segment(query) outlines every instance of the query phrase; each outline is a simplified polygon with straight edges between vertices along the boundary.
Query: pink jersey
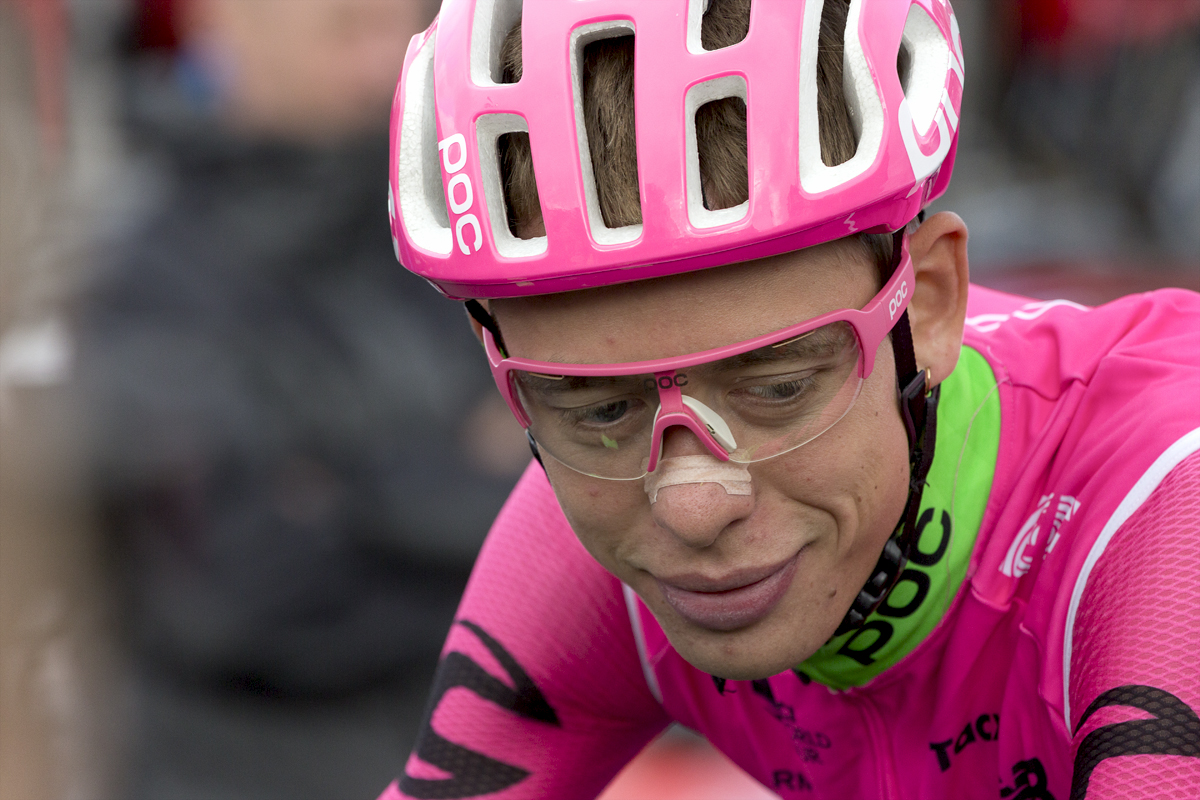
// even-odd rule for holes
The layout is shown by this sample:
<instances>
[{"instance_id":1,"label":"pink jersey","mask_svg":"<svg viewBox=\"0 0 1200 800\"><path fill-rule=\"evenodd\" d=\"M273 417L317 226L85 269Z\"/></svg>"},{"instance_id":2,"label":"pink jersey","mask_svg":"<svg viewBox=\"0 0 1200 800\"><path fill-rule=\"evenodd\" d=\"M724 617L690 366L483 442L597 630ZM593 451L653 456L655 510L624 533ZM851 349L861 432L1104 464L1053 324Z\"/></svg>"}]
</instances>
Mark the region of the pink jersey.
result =
<instances>
[{"instance_id":1,"label":"pink jersey","mask_svg":"<svg viewBox=\"0 0 1200 800\"><path fill-rule=\"evenodd\" d=\"M922 506L922 533L905 579L860 631L833 641L794 670L760 681L718 681L682 660L641 602L592 560L575 538L542 471L535 464L523 477L488 537L449 635L420 740L403 777L380 798L593 798L641 747L673 720L698 731L764 785L786 798L1192 798L1200 796L1200 372L1200 295L1174 290L1129 297L1095 310L1064 301L1034 302L973 287L962 362L944 385L935 460Z\"/></svg>"}]
</instances>

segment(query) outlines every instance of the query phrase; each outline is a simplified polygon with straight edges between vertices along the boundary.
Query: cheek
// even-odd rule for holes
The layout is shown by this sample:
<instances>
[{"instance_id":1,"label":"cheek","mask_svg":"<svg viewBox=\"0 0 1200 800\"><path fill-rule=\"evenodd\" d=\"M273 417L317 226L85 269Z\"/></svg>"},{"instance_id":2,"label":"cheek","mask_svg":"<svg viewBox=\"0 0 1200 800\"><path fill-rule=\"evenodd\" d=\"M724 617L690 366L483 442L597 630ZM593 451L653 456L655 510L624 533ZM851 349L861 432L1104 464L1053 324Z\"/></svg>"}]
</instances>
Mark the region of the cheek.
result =
<instances>
[{"instance_id":1,"label":"cheek","mask_svg":"<svg viewBox=\"0 0 1200 800\"><path fill-rule=\"evenodd\" d=\"M870 545L867 549L871 556L868 560L872 564L901 516L908 493L908 443L900 413L890 349L882 348L878 358L888 360L882 364L877 359L875 372L864 386L863 393L847 421L853 422L845 428L846 441L840 448L847 453L846 478L848 485L853 486L853 502L866 538Z\"/></svg>"},{"instance_id":2,"label":"cheek","mask_svg":"<svg viewBox=\"0 0 1200 800\"><path fill-rule=\"evenodd\" d=\"M771 481L792 499L813 507L828 515L837 531L836 539L822 541L822 547L831 547L839 559L849 556L856 560L862 553L873 549L876 540L880 547L900 516L907 493L908 475L908 449L893 382L893 371L877 361L876 368L848 415L819 438L783 458L785 462L771 468ZM879 355L891 358L890 349Z\"/></svg>"},{"instance_id":3,"label":"cheek","mask_svg":"<svg viewBox=\"0 0 1200 800\"><path fill-rule=\"evenodd\" d=\"M607 481L588 477L548 460L547 473L565 516L585 549L608 570L620 577L625 554L632 548L637 539L636 531L649 519L649 506L641 481Z\"/></svg>"}]
</instances>

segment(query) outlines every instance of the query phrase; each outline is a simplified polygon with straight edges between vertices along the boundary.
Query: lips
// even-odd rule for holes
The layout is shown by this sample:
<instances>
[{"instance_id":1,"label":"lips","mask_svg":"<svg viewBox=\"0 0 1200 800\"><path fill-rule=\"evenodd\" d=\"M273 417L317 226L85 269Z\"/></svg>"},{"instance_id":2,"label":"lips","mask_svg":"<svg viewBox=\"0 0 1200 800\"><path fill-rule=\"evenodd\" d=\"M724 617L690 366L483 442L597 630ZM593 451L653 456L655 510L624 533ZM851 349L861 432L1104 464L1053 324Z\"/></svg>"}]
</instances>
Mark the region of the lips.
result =
<instances>
[{"instance_id":1,"label":"lips","mask_svg":"<svg viewBox=\"0 0 1200 800\"><path fill-rule=\"evenodd\" d=\"M700 627L717 631L730 631L745 627L765 617L780 601L792 582L799 557L799 552L786 562L762 569L741 571L727 577L715 580L696 575L688 575L656 580L668 605L683 618Z\"/></svg>"}]
</instances>

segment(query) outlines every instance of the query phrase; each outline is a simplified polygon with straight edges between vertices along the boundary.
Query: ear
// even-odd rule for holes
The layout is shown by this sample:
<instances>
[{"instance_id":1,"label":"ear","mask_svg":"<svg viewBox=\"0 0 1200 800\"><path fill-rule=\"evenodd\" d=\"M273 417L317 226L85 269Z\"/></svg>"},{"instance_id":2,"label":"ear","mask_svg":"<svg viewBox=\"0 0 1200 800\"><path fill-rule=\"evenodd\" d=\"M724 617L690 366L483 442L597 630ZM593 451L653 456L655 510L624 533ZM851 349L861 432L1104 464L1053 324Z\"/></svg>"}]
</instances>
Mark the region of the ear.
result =
<instances>
[{"instance_id":1,"label":"ear","mask_svg":"<svg viewBox=\"0 0 1200 800\"><path fill-rule=\"evenodd\" d=\"M940 383L953 371L959 357L965 321L969 278L967 249L968 231L962 219L951 212L939 212L926 220L909 238L909 249L916 277L916 285L909 308L914 349L918 368L928 367L931 372L931 386Z\"/></svg>"}]
</instances>

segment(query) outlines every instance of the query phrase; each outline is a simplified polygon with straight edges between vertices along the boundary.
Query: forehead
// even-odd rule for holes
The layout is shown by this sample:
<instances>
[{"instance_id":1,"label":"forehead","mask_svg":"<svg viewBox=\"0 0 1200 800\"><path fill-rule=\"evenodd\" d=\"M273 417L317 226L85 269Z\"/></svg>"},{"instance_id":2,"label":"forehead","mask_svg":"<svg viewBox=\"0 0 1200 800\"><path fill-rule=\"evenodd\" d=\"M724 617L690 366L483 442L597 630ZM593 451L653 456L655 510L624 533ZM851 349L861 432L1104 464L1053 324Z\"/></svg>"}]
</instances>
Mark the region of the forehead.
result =
<instances>
[{"instance_id":1,"label":"forehead","mask_svg":"<svg viewBox=\"0 0 1200 800\"><path fill-rule=\"evenodd\" d=\"M775 331L831 311L865 306L877 289L876 268L862 249L842 241L759 260L651 280L576 292L492 301L491 305L511 355L536 360L569 363L615 363L671 357L718 347Z\"/></svg>"}]
</instances>

